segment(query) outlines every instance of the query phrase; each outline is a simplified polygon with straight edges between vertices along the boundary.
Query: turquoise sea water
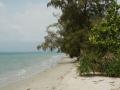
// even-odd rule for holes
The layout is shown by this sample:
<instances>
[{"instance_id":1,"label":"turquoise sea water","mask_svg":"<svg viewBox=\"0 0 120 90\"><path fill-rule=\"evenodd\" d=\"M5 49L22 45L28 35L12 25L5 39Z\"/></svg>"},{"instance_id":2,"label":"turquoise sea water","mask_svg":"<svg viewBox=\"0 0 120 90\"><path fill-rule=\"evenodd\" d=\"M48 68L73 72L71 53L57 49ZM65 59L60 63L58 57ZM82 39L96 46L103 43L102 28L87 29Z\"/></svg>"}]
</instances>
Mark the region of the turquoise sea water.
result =
<instances>
[{"instance_id":1,"label":"turquoise sea water","mask_svg":"<svg viewBox=\"0 0 120 90\"><path fill-rule=\"evenodd\" d=\"M60 60L61 56L61 54L54 53L48 52L31 52L27 53L0 53L0 86L1 86L17 81L17 80L21 80L27 78L43 71L56 65L59 60Z\"/></svg>"}]
</instances>

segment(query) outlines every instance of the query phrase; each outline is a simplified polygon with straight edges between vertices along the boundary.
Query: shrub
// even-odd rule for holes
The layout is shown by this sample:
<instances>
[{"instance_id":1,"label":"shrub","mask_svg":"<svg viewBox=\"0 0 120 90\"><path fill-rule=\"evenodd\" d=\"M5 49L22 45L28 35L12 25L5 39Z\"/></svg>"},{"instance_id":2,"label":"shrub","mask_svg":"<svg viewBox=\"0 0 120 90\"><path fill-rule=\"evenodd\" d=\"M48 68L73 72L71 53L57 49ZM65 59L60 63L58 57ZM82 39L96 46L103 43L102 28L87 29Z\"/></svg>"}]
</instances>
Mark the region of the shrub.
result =
<instances>
[{"instance_id":1,"label":"shrub","mask_svg":"<svg viewBox=\"0 0 120 90\"><path fill-rule=\"evenodd\" d=\"M120 59L115 60L111 61L109 64L108 63L105 69L105 73L107 76L114 77L120 77Z\"/></svg>"},{"instance_id":2,"label":"shrub","mask_svg":"<svg viewBox=\"0 0 120 90\"><path fill-rule=\"evenodd\" d=\"M78 71L80 75L88 75L93 74L97 71L98 73L101 69L101 66L100 66L98 58L100 56L96 53L92 52L90 54L90 52L82 56L82 58L80 58L78 67Z\"/></svg>"},{"instance_id":3,"label":"shrub","mask_svg":"<svg viewBox=\"0 0 120 90\"><path fill-rule=\"evenodd\" d=\"M102 74L106 74L108 76L116 77L120 76L120 53L119 52L120 48L120 12L119 14L120 7L115 0L112 0L112 2L109 8L106 13L105 18L100 22L95 25L94 26L89 34L89 45L92 45L92 47L97 47L96 49L92 50L84 55L82 59L80 59L79 68L78 67L80 74L88 74L98 72ZM96 54L95 50L96 51L98 52Z\"/></svg>"},{"instance_id":4,"label":"shrub","mask_svg":"<svg viewBox=\"0 0 120 90\"><path fill-rule=\"evenodd\" d=\"M115 54L114 57L110 56L109 58L109 55L111 55L110 52L108 56L108 53L103 56L100 56L104 54L99 54L95 52L90 52L88 53L81 58L80 57L78 68L77 68L80 76L81 74L82 76L85 75L85 76L88 75L97 75L99 74L112 77L120 77L120 58L119 54L120 56L119 52L116 56Z\"/></svg>"}]
</instances>

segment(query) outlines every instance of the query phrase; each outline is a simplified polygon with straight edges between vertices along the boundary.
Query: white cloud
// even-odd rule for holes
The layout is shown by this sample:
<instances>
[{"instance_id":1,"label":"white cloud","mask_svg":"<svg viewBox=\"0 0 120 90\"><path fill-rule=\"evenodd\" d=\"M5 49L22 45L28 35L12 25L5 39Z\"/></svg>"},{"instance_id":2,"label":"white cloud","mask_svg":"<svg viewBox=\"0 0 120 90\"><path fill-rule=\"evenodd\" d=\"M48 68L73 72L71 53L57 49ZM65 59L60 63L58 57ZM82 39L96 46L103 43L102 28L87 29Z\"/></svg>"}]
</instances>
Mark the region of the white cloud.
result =
<instances>
[{"instance_id":1,"label":"white cloud","mask_svg":"<svg viewBox=\"0 0 120 90\"><path fill-rule=\"evenodd\" d=\"M45 35L46 33L46 27L50 24L51 24L56 21L55 17L53 17L52 13L54 12L52 11L56 11L55 10L51 8L47 8L45 3L33 4L31 3L29 4L24 8L21 9L23 10L17 11L15 15L11 15L10 12L7 12L6 7L2 8L3 9L0 9L0 42L11 41L30 42L41 41ZM0 4L0 8L2 6L2 7L5 5L1 3Z\"/></svg>"},{"instance_id":2,"label":"white cloud","mask_svg":"<svg viewBox=\"0 0 120 90\"><path fill-rule=\"evenodd\" d=\"M120 0L117 0L118 4L120 4Z\"/></svg>"},{"instance_id":3,"label":"white cloud","mask_svg":"<svg viewBox=\"0 0 120 90\"><path fill-rule=\"evenodd\" d=\"M40 40L45 35L46 27L50 24L55 20L53 17L52 13L53 9L49 9L45 6L47 5L42 4L38 5L40 4L34 4L36 5L30 4L31 5L27 6L25 10L19 13L18 12L15 18L16 22L16 24L21 28L20 32L24 35L24 40L36 40L34 39L38 40L38 39ZM26 35L27 33L27 37Z\"/></svg>"},{"instance_id":4,"label":"white cloud","mask_svg":"<svg viewBox=\"0 0 120 90\"><path fill-rule=\"evenodd\" d=\"M0 3L0 7L4 7L4 5L1 1Z\"/></svg>"}]
</instances>

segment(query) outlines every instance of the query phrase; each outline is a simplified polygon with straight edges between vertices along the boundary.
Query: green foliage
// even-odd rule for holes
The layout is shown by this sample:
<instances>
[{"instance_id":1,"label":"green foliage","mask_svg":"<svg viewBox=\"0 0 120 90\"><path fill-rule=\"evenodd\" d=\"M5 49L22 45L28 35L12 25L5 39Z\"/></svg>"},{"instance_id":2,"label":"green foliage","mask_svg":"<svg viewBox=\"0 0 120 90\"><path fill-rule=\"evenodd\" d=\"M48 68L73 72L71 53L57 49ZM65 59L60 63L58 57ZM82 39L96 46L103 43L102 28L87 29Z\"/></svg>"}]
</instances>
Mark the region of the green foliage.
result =
<instances>
[{"instance_id":1,"label":"green foliage","mask_svg":"<svg viewBox=\"0 0 120 90\"><path fill-rule=\"evenodd\" d=\"M107 76L114 77L120 77L120 57L118 60L114 60L112 61L108 64L107 65L105 69L105 73Z\"/></svg>"},{"instance_id":2,"label":"green foliage","mask_svg":"<svg viewBox=\"0 0 120 90\"><path fill-rule=\"evenodd\" d=\"M98 57L100 56L96 53L96 54L93 52L87 52L87 54L83 55L82 58L80 58L78 66L78 70L80 75L89 75L95 73L95 71L99 71L100 69Z\"/></svg>"},{"instance_id":3,"label":"green foliage","mask_svg":"<svg viewBox=\"0 0 120 90\"><path fill-rule=\"evenodd\" d=\"M119 10L120 6L118 5L116 1L113 0L107 11L105 18L103 18L103 20L95 25L91 30L91 32L89 34L89 44L93 46L91 47L94 48L93 52L86 53L86 56L82 59L84 60L80 60L80 64L79 69L80 73L85 74L83 73L87 73L88 74L95 71L105 75L114 77L119 76L120 76L120 50L119 52L120 48L120 15ZM94 68L95 67L97 68ZM88 72L89 70L89 73Z\"/></svg>"},{"instance_id":4,"label":"green foliage","mask_svg":"<svg viewBox=\"0 0 120 90\"><path fill-rule=\"evenodd\" d=\"M82 51L89 47L88 46L88 41L89 43L88 35L90 34L88 34L95 22L100 20L101 18L105 16L105 12L111 2L111 0L51 0L48 4L48 6L52 6L60 9L62 13L59 18L58 20L58 24L54 26L58 28L57 32L57 35L55 36L61 36L58 38L59 37L50 37L52 36L48 33L49 34L45 37L45 41L42 45L38 46L38 50L40 48L43 48L45 50L49 48L49 49L54 50L52 49L57 49L62 52L67 54L71 57L80 57ZM52 32L55 33L56 33L56 32Z\"/></svg>"},{"instance_id":5,"label":"green foliage","mask_svg":"<svg viewBox=\"0 0 120 90\"><path fill-rule=\"evenodd\" d=\"M80 61L78 65L78 68L77 68L80 75L97 75L101 74L99 75L104 75L112 77L120 77L120 56L117 56L110 59L108 58L101 58L101 55L98 53L92 52L87 54L81 58L80 57Z\"/></svg>"},{"instance_id":6,"label":"green foliage","mask_svg":"<svg viewBox=\"0 0 120 90\"><path fill-rule=\"evenodd\" d=\"M118 9L119 11L120 6L116 4L118 3L114 1L113 2L107 12L107 14L105 18L99 23L92 28L89 39L91 43L97 46L107 52L109 51L113 52L120 48L120 15Z\"/></svg>"},{"instance_id":7,"label":"green foliage","mask_svg":"<svg viewBox=\"0 0 120 90\"><path fill-rule=\"evenodd\" d=\"M75 57L80 58L80 62L78 67L78 71L79 71L81 75L94 73L97 72L108 75L109 76L120 76L120 58L118 57L120 54L120 16L119 9L120 7L115 0L51 0L48 4L48 6L52 6L60 9L62 13L59 18L57 23L53 25L49 25L51 26L47 29L48 34L45 38L45 42L38 46L38 49L41 48L44 50L49 49L51 50L56 49L61 52L68 54L71 57ZM53 29L50 28L52 27Z\"/></svg>"}]
</instances>

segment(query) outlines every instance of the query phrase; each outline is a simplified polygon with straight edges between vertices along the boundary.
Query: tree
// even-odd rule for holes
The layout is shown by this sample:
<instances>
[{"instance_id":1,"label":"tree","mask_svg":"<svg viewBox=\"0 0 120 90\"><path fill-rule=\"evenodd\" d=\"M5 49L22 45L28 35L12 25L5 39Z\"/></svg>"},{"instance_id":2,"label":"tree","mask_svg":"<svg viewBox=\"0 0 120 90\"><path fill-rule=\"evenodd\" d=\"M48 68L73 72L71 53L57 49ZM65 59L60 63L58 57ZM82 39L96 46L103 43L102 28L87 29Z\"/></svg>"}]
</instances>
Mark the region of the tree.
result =
<instances>
[{"instance_id":1,"label":"tree","mask_svg":"<svg viewBox=\"0 0 120 90\"><path fill-rule=\"evenodd\" d=\"M97 23L91 30L89 34L89 40L90 46L91 44L93 49L94 47L94 51L92 50L84 55L83 58L81 58L78 69L79 69L80 74L91 74L92 71L92 73L99 72L100 74L104 74L108 76L116 77L120 76L120 12L119 14L120 7L115 0L113 0L106 13L105 18L103 18L101 22Z\"/></svg>"},{"instance_id":2,"label":"tree","mask_svg":"<svg viewBox=\"0 0 120 90\"><path fill-rule=\"evenodd\" d=\"M120 5L118 5L116 1L113 0L112 4L108 7L110 7L107 12L105 18L103 18L103 20L99 23L94 26L91 31L89 39L92 44L100 48L98 49L101 50L101 51L106 53L107 52L112 52L110 53L116 52L119 48L120 50L120 12L119 14Z\"/></svg>"},{"instance_id":3,"label":"tree","mask_svg":"<svg viewBox=\"0 0 120 90\"><path fill-rule=\"evenodd\" d=\"M44 49L46 48L50 48L52 50L57 48L58 50L67 54L72 57L79 57L89 46L89 38L88 40L89 33L91 29L94 25L94 23L98 21L105 16L105 12L109 5L110 5L111 1L112 0L51 0L48 4L48 6L53 6L53 7L61 9L62 14L61 15L58 20L58 22L55 26L59 28L57 31L57 32L58 33L54 32L49 33L48 31L48 36L45 37L45 42L41 45L39 47ZM52 33L57 35L54 36L60 36L58 37L60 38L51 36Z\"/></svg>"}]
</instances>

